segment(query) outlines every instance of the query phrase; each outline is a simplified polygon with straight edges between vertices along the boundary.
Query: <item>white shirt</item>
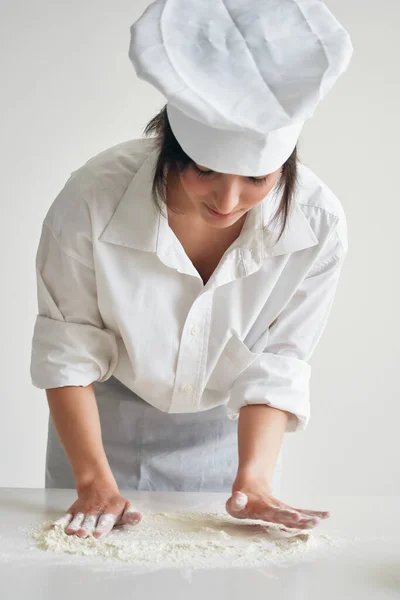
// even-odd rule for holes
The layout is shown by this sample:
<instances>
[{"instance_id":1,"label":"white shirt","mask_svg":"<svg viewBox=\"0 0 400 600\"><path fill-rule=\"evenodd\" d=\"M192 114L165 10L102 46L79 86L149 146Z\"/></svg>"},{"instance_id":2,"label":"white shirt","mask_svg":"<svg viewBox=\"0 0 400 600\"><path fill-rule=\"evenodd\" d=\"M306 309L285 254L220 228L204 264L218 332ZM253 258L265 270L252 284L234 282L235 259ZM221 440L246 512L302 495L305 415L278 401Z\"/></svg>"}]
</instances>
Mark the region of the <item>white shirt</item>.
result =
<instances>
[{"instance_id":1,"label":"white shirt","mask_svg":"<svg viewBox=\"0 0 400 600\"><path fill-rule=\"evenodd\" d=\"M325 327L337 287L340 272L347 250L346 218L340 200L305 166L299 163L299 183L292 212L281 240L274 245L280 227L270 228L268 223L279 201L275 188L258 204L248 211L241 234L227 250L206 286L164 216L156 212L151 197L151 184L157 156L151 139L142 138L124 142L103 151L72 173L45 216L37 256L38 313L32 340L31 373L33 386L43 389L70 386L86 386L95 381L105 381L112 375L154 407L169 413L198 412L226 403L228 418L237 419L240 407L250 404L266 404L290 413L286 432L305 430L310 417L309 387L310 369L309 360Z\"/></svg>"}]
</instances>

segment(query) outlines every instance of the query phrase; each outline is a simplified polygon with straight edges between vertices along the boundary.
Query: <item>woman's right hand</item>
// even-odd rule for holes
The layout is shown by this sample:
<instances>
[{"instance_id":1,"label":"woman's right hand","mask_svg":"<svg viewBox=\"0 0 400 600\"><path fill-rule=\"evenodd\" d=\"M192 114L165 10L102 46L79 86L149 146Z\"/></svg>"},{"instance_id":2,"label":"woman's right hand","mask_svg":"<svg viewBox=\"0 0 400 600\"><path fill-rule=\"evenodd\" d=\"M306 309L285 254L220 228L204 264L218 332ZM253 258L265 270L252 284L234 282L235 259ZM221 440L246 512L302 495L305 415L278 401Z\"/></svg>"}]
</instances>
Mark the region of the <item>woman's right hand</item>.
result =
<instances>
[{"instance_id":1,"label":"woman's right hand","mask_svg":"<svg viewBox=\"0 0 400 600\"><path fill-rule=\"evenodd\" d=\"M90 533L96 538L107 535L115 525L136 525L142 520L142 514L136 511L128 500L119 494L118 486L113 482L104 482L94 481L84 487L78 488L78 498L61 518L52 523L52 529L57 525L62 526L66 534L86 538Z\"/></svg>"}]
</instances>

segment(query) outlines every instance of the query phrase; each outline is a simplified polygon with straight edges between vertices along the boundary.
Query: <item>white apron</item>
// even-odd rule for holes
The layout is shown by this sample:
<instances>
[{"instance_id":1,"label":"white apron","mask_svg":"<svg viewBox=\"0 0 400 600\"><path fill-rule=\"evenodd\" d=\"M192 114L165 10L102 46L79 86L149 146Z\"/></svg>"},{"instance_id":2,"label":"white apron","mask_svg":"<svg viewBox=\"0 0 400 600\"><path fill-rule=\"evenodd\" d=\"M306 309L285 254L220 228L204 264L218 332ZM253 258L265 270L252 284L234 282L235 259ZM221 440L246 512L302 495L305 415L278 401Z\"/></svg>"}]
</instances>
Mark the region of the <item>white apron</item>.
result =
<instances>
[{"instance_id":1,"label":"white apron","mask_svg":"<svg viewBox=\"0 0 400 600\"><path fill-rule=\"evenodd\" d=\"M120 490L126 489L148 491L231 492L233 482L236 476L238 462L237 439L238 421L229 419L224 405L196 413L181 413L171 414L163 412L149 404L112 376L107 382L93 382L101 423L103 445L112 471ZM73 474L50 415L49 420L45 480L45 488L75 488ZM275 468L273 479L273 494L279 498L281 483L282 447Z\"/></svg>"}]
</instances>

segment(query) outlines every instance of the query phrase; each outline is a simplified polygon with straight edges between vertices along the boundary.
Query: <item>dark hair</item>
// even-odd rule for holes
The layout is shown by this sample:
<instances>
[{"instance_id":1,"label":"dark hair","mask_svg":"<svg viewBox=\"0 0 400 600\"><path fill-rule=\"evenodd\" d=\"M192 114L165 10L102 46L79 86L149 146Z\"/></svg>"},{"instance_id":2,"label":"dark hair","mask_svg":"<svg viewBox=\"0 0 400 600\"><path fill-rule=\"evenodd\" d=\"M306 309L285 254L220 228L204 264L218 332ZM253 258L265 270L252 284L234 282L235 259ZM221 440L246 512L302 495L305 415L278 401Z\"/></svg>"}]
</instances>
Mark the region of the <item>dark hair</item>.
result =
<instances>
[{"instance_id":1,"label":"dark hair","mask_svg":"<svg viewBox=\"0 0 400 600\"><path fill-rule=\"evenodd\" d=\"M194 162L182 149L171 129L165 105L147 124L143 132L145 136L155 135L154 143L158 153L158 158L154 172L152 190L153 200L157 209L162 211L162 207L166 204L166 181L169 168L183 172ZM291 207L297 181L297 145L290 156L284 164L275 190L279 192L283 189L282 197L278 207L271 221L275 220L283 222L278 240L283 233Z\"/></svg>"}]
</instances>

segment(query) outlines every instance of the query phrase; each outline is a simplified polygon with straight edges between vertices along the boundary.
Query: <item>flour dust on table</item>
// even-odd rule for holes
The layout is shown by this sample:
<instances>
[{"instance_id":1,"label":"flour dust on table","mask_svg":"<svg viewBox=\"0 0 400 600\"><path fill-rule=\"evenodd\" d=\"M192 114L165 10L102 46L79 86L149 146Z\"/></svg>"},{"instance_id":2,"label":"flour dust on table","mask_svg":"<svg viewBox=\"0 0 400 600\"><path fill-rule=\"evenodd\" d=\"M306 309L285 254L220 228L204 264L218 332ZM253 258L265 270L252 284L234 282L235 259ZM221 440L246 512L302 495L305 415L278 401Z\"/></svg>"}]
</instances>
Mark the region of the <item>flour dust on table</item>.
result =
<instances>
[{"instance_id":1,"label":"flour dust on table","mask_svg":"<svg viewBox=\"0 0 400 600\"><path fill-rule=\"evenodd\" d=\"M286 528L282 525L249 519L235 519L226 513L208 512L160 512L156 513L144 513L141 523L136 526L123 525L115 527L108 535L97 539L91 535L86 538L80 538L75 535L67 535L61 526L51 528L51 520L26 530L36 541L38 548L48 551L86 556L97 556L114 561L120 561L141 567L155 569L169 567L211 568L220 567L260 567L269 564L291 564L315 553L319 556L324 549L341 546L344 539L334 539L326 535L319 535L309 530Z\"/></svg>"}]
</instances>

